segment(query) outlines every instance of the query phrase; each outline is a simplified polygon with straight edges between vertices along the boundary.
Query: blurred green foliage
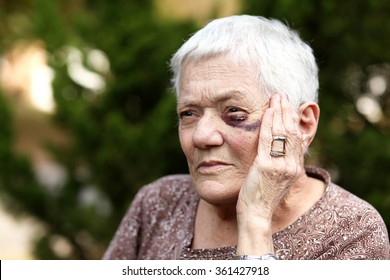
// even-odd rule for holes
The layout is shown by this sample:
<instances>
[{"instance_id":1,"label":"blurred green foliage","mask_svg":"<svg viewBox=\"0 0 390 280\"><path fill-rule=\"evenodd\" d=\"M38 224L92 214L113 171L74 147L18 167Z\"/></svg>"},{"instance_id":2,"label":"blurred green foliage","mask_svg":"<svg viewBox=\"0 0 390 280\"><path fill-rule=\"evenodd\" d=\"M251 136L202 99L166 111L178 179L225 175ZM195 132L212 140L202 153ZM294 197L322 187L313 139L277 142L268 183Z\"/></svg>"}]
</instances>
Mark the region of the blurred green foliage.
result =
<instances>
[{"instance_id":1,"label":"blurred green foliage","mask_svg":"<svg viewBox=\"0 0 390 280\"><path fill-rule=\"evenodd\" d=\"M50 56L50 66L55 70L54 91L57 109L52 121L69 135L70 144L66 146L47 145L47 150L66 168L67 178L62 187L54 192L39 184L27 159L13 153L12 108L0 94L0 191L13 212L25 211L45 224L45 234L36 240L35 257L42 259L93 259L100 258L135 193L144 184L166 174L187 172L187 166L178 141L174 98L170 90L167 62L172 54L190 34L198 28L196 24L163 20L157 17L151 0L135 1L75 0L69 1L35 0L22 0L12 1L0 0L0 54L19 39L39 39L44 41ZM387 172L390 165L389 116L389 88L380 98L385 114L381 123L371 123L355 109L355 101L365 90L365 84L372 73L370 66L389 64L390 12L388 1L336 1L269 0L265 1L243 1L243 12L281 19L297 30L313 48L320 68L320 91L321 119L318 133L309 162L318 164L331 170L337 183L371 202L380 212L390 226L390 177ZM69 46L78 50L79 58L84 67L97 71L87 61L91 50L98 49L104 52L110 63L110 71L99 73L106 81L106 88L101 92L91 90L75 82L69 75ZM352 69L359 70L358 90L350 91L347 83ZM71 247L70 253L65 255L55 250L53 244L61 238ZM85 203L82 196L92 190L98 199L92 203Z\"/></svg>"},{"instance_id":2,"label":"blurred green foliage","mask_svg":"<svg viewBox=\"0 0 390 280\"><path fill-rule=\"evenodd\" d=\"M34 174L30 172L31 181L20 182L17 186L22 191L14 193L15 186L3 176L19 177L23 170L7 159L1 162L10 168L0 170L3 183L1 191L6 193L45 224L46 234L36 241L36 258L51 259L63 258L90 259L100 258L137 189L146 183L166 174L177 172L187 172L186 161L180 150L177 134L177 124L174 95L170 91L170 81L167 61L188 34L195 30L194 24L163 21L158 19L150 1L66 1L36 0L29 3L28 10L15 10L28 18L32 25L26 34L21 34L19 38L38 38L44 41L50 56L50 66L55 70L54 91L57 110L52 120L70 136L70 145L60 147L49 143L47 147L58 162L66 168L67 179L63 186L52 195L50 190L37 192L45 188L41 186L33 188ZM69 76L69 49L76 50L84 67L91 68L86 61L88 53L95 49L102 50L109 59L110 71L102 74L107 83L104 92L94 92L74 82ZM71 253L65 256L55 251L52 246L59 237L71 246ZM100 200L90 204L83 203L83 194L91 190ZM9 118L2 118L4 132L8 137L11 133L9 110L4 110ZM38 198L38 204L30 205L24 204L30 195ZM11 155L11 141L9 136L7 144L1 146ZM12 13L2 12L12 19ZM35 207L42 208L40 212L35 211Z\"/></svg>"}]
</instances>

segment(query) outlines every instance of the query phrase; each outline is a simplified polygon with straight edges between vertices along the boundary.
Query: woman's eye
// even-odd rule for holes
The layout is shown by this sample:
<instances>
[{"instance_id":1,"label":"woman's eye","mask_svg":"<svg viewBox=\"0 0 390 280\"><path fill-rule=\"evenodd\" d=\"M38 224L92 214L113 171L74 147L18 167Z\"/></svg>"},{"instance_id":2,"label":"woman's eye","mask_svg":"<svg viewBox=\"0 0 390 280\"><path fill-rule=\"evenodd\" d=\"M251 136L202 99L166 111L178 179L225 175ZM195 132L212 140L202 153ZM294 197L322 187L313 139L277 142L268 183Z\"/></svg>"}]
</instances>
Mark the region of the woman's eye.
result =
<instances>
[{"instance_id":1,"label":"woman's eye","mask_svg":"<svg viewBox=\"0 0 390 280\"><path fill-rule=\"evenodd\" d=\"M231 113L235 113L240 111L240 109L236 107L231 107L233 108L229 108L228 112Z\"/></svg>"},{"instance_id":2,"label":"woman's eye","mask_svg":"<svg viewBox=\"0 0 390 280\"><path fill-rule=\"evenodd\" d=\"M193 116L193 112L188 110L186 111L180 112L179 115L180 118L189 117Z\"/></svg>"},{"instance_id":3,"label":"woman's eye","mask_svg":"<svg viewBox=\"0 0 390 280\"><path fill-rule=\"evenodd\" d=\"M247 120L248 119L248 115L241 109L236 107L232 107L228 109L228 111L227 116L230 121L238 122L242 122Z\"/></svg>"}]
</instances>

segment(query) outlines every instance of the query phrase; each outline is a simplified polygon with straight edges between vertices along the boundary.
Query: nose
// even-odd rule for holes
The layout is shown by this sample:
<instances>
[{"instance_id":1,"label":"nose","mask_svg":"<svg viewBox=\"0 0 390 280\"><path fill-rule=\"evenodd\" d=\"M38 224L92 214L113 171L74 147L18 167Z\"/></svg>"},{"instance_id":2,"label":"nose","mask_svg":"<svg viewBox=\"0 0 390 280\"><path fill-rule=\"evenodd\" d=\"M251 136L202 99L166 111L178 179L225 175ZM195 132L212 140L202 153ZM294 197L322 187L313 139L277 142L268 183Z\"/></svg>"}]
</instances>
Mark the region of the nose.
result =
<instances>
[{"instance_id":1,"label":"nose","mask_svg":"<svg viewBox=\"0 0 390 280\"><path fill-rule=\"evenodd\" d=\"M200 119L197 124L193 134L192 139L194 146L201 149L206 149L212 147L219 146L223 144L223 137L221 133L221 129L220 124L216 117L214 117L210 114L204 114Z\"/></svg>"}]
</instances>

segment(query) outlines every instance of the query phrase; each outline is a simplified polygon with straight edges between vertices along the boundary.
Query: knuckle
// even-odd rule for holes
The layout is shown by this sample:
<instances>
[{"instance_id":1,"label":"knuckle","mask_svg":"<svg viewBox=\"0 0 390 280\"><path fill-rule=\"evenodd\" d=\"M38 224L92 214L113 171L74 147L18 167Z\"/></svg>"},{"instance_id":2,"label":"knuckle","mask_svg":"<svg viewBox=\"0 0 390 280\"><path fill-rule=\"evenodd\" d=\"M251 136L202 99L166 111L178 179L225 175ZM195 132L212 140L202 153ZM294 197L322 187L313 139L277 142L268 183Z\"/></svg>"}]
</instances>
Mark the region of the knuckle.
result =
<instances>
[{"instance_id":1,"label":"knuckle","mask_svg":"<svg viewBox=\"0 0 390 280\"><path fill-rule=\"evenodd\" d=\"M273 133L275 136L285 135L286 134L285 130L278 128L274 128Z\"/></svg>"},{"instance_id":2,"label":"knuckle","mask_svg":"<svg viewBox=\"0 0 390 280\"><path fill-rule=\"evenodd\" d=\"M290 124L286 126L286 131L288 135L295 138L300 136L301 132L300 131L295 125Z\"/></svg>"}]
</instances>

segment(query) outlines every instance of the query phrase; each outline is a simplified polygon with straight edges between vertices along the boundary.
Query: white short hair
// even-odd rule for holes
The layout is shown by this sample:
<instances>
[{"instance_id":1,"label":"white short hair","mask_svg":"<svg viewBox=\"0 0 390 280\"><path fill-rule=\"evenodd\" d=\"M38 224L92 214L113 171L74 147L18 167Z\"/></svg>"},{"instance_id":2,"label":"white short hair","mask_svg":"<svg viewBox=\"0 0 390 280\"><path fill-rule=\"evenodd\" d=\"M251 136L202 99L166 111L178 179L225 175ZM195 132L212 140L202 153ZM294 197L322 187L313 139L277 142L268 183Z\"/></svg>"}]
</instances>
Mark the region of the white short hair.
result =
<instances>
[{"instance_id":1,"label":"white short hair","mask_svg":"<svg viewBox=\"0 0 390 280\"><path fill-rule=\"evenodd\" d=\"M264 95L269 97L274 93L286 94L292 105L298 108L300 104L310 101L318 102L318 68L311 48L301 40L297 33L276 19L267 19L262 17L245 15L237 15L218 19L212 21L189 38L178 50L173 56L170 62L170 66L173 73L172 82L176 95L180 96L180 74L184 62L190 60L198 60L220 54L227 54L238 63L248 63L254 65L258 70L259 87Z\"/></svg>"}]
</instances>

